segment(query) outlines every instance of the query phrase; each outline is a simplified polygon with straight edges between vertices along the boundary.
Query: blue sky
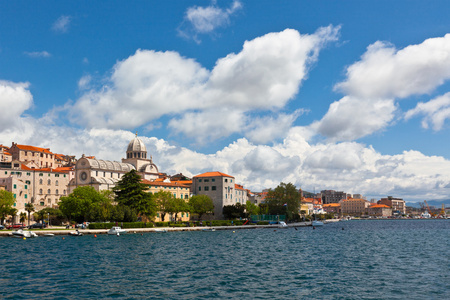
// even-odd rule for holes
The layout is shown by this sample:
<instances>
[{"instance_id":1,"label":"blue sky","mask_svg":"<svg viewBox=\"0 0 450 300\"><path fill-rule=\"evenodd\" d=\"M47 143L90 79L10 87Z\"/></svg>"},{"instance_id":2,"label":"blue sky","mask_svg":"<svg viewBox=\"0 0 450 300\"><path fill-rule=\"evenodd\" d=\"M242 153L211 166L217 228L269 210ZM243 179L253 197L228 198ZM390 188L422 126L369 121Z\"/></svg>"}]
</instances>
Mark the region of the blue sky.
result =
<instances>
[{"instance_id":1,"label":"blue sky","mask_svg":"<svg viewBox=\"0 0 450 300\"><path fill-rule=\"evenodd\" d=\"M87 154L103 159L118 160L123 156L128 142L137 130L161 171L171 174L182 172L187 175L216 170L231 174L247 187L255 191L276 186L280 181L291 182L305 189L332 189L364 194L369 198L391 195L415 201L448 197L450 189L449 119L450 115L450 66L449 5L444 1L385 1L53 1L33 2L17 1L0 3L0 108L3 116L0 122L0 144L9 145L13 142L48 147L54 152L76 155Z\"/></svg>"}]
</instances>

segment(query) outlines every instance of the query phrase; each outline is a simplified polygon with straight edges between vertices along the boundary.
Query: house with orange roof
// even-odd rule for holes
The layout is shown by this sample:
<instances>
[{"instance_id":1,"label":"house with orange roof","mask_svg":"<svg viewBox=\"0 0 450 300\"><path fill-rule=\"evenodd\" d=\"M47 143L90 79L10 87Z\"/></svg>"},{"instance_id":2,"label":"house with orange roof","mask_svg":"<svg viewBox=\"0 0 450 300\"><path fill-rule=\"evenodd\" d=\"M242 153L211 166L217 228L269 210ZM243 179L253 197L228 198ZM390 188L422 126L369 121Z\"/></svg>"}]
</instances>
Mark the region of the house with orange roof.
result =
<instances>
[{"instance_id":1,"label":"house with orange roof","mask_svg":"<svg viewBox=\"0 0 450 300\"><path fill-rule=\"evenodd\" d=\"M24 163L33 162L40 168L56 168L57 166L55 162L55 154L51 152L49 148L44 148L27 145L21 145L13 142L9 150L12 156L12 160L20 161Z\"/></svg>"},{"instance_id":2,"label":"house with orange roof","mask_svg":"<svg viewBox=\"0 0 450 300\"><path fill-rule=\"evenodd\" d=\"M5 186L5 189L13 193L15 201L13 206L18 210L18 214L25 211L25 203L31 203L34 205L36 212L46 207L57 207L60 197L64 196L68 194L68 190L67 186L73 174L72 168L65 167L63 168L36 168L34 162L22 163L18 161L13 161L9 166L0 168L0 185ZM30 163L35 167L29 167Z\"/></svg>"},{"instance_id":3,"label":"house with orange roof","mask_svg":"<svg viewBox=\"0 0 450 300\"><path fill-rule=\"evenodd\" d=\"M371 216L383 217L387 217L392 216L392 208L387 205L383 204L379 204L371 203L368 209L368 214Z\"/></svg>"},{"instance_id":4,"label":"house with orange roof","mask_svg":"<svg viewBox=\"0 0 450 300\"><path fill-rule=\"evenodd\" d=\"M208 217L216 219L223 219L223 214L222 212L223 206L236 204L235 179L234 177L224 173L217 171L212 172L207 172L194 176L192 180L192 193L196 195L205 195L209 196L212 200L214 204L214 215Z\"/></svg>"},{"instance_id":5,"label":"house with orange roof","mask_svg":"<svg viewBox=\"0 0 450 300\"><path fill-rule=\"evenodd\" d=\"M341 204L339 203L330 203L328 204L324 204L323 207L324 211L328 213L340 214L341 212Z\"/></svg>"},{"instance_id":6,"label":"house with orange roof","mask_svg":"<svg viewBox=\"0 0 450 300\"><path fill-rule=\"evenodd\" d=\"M9 148L3 145L0 145L0 163L3 162L11 162L12 160L12 156L9 151Z\"/></svg>"}]
</instances>

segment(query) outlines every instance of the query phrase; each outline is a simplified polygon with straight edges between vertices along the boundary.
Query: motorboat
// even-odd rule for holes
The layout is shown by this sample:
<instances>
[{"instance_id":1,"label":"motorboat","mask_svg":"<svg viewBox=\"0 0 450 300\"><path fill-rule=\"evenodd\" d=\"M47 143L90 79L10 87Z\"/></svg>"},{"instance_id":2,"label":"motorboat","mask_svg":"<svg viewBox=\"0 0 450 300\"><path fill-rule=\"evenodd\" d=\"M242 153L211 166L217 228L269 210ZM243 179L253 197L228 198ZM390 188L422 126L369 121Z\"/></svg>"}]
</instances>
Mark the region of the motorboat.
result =
<instances>
[{"instance_id":1,"label":"motorboat","mask_svg":"<svg viewBox=\"0 0 450 300\"><path fill-rule=\"evenodd\" d=\"M201 230L204 231L208 231L213 232L217 230L214 228L205 228Z\"/></svg>"},{"instance_id":2,"label":"motorboat","mask_svg":"<svg viewBox=\"0 0 450 300\"><path fill-rule=\"evenodd\" d=\"M83 236L83 233L79 232L77 229L76 232L69 232L68 235L71 236Z\"/></svg>"},{"instance_id":3,"label":"motorboat","mask_svg":"<svg viewBox=\"0 0 450 300\"><path fill-rule=\"evenodd\" d=\"M314 220L313 222L312 220L312 226L315 227L319 226L323 226L325 224L323 222Z\"/></svg>"},{"instance_id":4,"label":"motorboat","mask_svg":"<svg viewBox=\"0 0 450 300\"><path fill-rule=\"evenodd\" d=\"M17 231L13 231L12 234L12 236L22 238L32 238L37 237L39 236L35 233L31 231L25 231L22 229L18 229Z\"/></svg>"},{"instance_id":5,"label":"motorboat","mask_svg":"<svg viewBox=\"0 0 450 300\"><path fill-rule=\"evenodd\" d=\"M278 224L278 228L288 228L288 226L284 221L280 221Z\"/></svg>"},{"instance_id":6,"label":"motorboat","mask_svg":"<svg viewBox=\"0 0 450 300\"><path fill-rule=\"evenodd\" d=\"M125 234L127 231L118 226L115 226L111 228L107 233L107 234L112 235L116 235Z\"/></svg>"},{"instance_id":7,"label":"motorboat","mask_svg":"<svg viewBox=\"0 0 450 300\"><path fill-rule=\"evenodd\" d=\"M167 233L167 230L165 229L155 229L154 232L157 233Z\"/></svg>"}]
</instances>

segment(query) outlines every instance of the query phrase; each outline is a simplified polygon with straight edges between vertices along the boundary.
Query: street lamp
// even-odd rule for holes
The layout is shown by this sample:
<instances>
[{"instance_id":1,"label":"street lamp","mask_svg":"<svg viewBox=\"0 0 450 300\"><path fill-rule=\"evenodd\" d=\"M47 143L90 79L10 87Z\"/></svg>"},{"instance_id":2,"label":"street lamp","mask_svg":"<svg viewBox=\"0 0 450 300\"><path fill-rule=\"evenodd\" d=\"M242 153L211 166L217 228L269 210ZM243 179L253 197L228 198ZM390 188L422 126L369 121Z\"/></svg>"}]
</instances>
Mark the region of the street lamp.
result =
<instances>
[{"instance_id":1,"label":"street lamp","mask_svg":"<svg viewBox=\"0 0 450 300\"><path fill-rule=\"evenodd\" d=\"M48 212L48 227L50 227L49 214Z\"/></svg>"}]
</instances>

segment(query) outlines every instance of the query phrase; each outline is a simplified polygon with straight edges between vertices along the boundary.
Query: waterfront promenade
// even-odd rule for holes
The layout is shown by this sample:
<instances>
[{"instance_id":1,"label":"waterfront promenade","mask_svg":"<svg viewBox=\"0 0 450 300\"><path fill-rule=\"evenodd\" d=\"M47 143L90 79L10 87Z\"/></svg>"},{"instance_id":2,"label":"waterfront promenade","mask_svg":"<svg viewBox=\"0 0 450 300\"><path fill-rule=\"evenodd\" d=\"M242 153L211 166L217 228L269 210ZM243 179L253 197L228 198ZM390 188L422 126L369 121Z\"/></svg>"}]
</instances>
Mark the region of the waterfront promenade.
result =
<instances>
[{"instance_id":1,"label":"waterfront promenade","mask_svg":"<svg viewBox=\"0 0 450 300\"><path fill-rule=\"evenodd\" d=\"M143 228L134 228L124 229L129 233L160 233L163 231L169 232L190 231L201 231L213 229L218 230L230 230L253 229L269 228L278 229L280 225L276 224L270 225L253 225L231 226L208 226L186 227L165 227ZM67 235L71 232L73 232L77 229L69 228L71 229L65 229L65 227L60 226L57 226L42 230L31 230L38 235L50 234L59 235ZM86 235L107 234L108 229L79 229L79 232ZM297 223L292 223L288 224L288 228L291 227L304 227L311 226L311 222L301 222ZM2 230L0 233L0 237L6 237L12 235L12 231L8 230Z\"/></svg>"}]
</instances>

